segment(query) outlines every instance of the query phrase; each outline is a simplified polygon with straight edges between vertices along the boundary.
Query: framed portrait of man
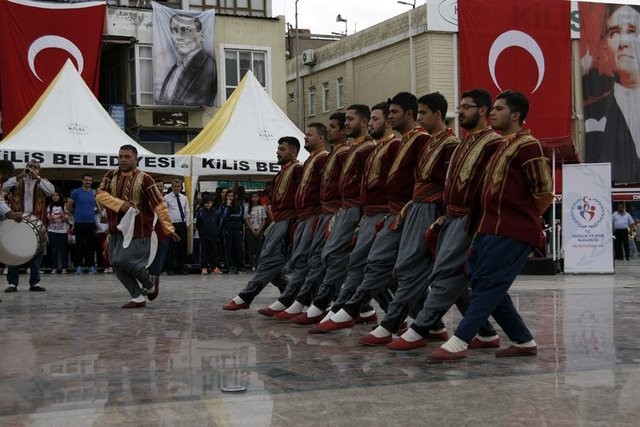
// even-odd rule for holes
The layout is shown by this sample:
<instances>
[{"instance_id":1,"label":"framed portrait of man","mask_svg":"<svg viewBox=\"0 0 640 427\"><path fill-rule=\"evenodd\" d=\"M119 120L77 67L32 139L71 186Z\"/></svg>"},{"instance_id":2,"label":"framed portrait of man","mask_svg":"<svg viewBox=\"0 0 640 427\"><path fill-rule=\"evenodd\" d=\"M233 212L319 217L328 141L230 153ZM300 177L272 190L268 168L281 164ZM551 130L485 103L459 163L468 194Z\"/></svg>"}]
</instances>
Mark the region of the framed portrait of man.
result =
<instances>
[{"instance_id":1,"label":"framed portrait of man","mask_svg":"<svg viewBox=\"0 0 640 427\"><path fill-rule=\"evenodd\" d=\"M214 11L196 12L172 9L153 2L153 77L154 103L161 105L184 105L197 106L202 105L213 106L217 92L217 74L214 53Z\"/></svg>"},{"instance_id":2,"label":"framed portrait of man","mask_svg":"<svg viewBox=\"0 0 640 427\"><path fill-rule=\"evenodd\" d=\"M585 162L590 163L611 163L612 182L619 184L640 182L640 39L637 32L640 25L640 5L581 3L579 5L581 36L580 42L586 138L586 151Z\"/></svg>"}]
</instances>

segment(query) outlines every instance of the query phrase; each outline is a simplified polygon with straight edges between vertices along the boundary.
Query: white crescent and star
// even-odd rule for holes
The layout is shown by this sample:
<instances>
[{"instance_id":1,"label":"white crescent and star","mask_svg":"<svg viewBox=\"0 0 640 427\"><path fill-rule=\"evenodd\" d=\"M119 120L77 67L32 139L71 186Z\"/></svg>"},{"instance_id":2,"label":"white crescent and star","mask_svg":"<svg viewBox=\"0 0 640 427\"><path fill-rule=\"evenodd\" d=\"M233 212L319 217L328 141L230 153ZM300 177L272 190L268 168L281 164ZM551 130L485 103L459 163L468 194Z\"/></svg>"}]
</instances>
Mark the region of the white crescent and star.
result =
<instances>
[{"instance_id":1,"label":"white crescent and star","mask_svg":"<svg viewBox=\"0 0 640 427\"><path fill-rule=\"evenodd\" d=\"M41 81L44 81L40 77L35 69L35 60L38 54L44 50L49 48L60 49L69 53L75 60L77 64L78 72L81 74L83 70L84 62L82 53L76 45L68 39L60 36L52 35L47 35L38 38L30 45L27 56L29 67L34 75Z\"/></svg>"},{"instance_id":2,"label":"white crescent and star","mask_svg":"<svg viewBox=\"0 0 640 427\"><path fill-rule=\"evenodd\" d=\"M545 61L543 53L539 45L536 40L526 33L516 30L510 30L501 34L496 38L491 47L489 52L488 61L489 70L494 84L502 91L496 77L496 64L498 59L502 52L511 47L520 47L529 53L535 61L538 69L538 79L535 87L531 93L534 93L540 86L544 77L545 71Z\"/></svg>"}]
</instances>

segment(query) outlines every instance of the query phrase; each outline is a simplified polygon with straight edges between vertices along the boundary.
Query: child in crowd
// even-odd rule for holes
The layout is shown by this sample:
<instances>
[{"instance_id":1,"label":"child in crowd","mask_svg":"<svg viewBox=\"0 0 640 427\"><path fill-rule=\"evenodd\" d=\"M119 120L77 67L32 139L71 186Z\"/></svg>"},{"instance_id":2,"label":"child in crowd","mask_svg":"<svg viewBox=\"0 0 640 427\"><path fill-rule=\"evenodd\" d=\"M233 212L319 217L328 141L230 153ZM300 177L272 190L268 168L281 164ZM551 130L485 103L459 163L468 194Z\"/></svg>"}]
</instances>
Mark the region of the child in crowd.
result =
<instances>
[{"instance_id":1,"label":"child in crowd","mask_svg":"<svg viewBox=\"0 0 640 427\"><path fill-rule=\"evenodd\" d=\"M48 229L47 227L49 241L51 249L51 257L52 273L65 273L68 266L67 237L69 229L68 217L65 211L64 201L58 192L54 192L52 196L52 200L47 209Z\"/></svg>"},{"instance_id":2,"label":"child in crowd","mask_svg":"<svg viewBox=\"0 0 640 427\"><path fill-rule=\"evenodd\" d=\"M195 224L199 235L200 251L200 263L202 270L202 274L208 274L212 271L216 273L221 273L218 267L217 246L218 232L220 225L220 219L218 210L213 207L213 201L211 197L207 195L203 200L203 207L197 211Z\"/></svg>"}]
</instances>

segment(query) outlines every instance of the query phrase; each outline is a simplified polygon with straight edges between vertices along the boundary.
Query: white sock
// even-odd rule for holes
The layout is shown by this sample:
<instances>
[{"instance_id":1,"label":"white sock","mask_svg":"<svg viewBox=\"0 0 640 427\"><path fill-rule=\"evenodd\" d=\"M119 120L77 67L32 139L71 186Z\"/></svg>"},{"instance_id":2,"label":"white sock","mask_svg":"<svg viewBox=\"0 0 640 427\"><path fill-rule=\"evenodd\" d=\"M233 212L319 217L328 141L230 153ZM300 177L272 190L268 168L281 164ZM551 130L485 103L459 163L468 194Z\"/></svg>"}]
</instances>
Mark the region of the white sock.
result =
<instances>
[{"instance_id":1,"label":"white sock","mask_svg":"<svg viewBox=\"0 0 640 427\"><path fill-rule=\"evenodd\" d=\"M133 297L131 301L134 302L139 303L147 301L144 295L140 295L140 296L134 298Z\"/></svg>"},{"instance_id":2,"label":"white sock","mask_svg":"<svg viewBox=\"0 0 640 427\"><path fill-rule=\"evenodd\" d=\"M465 350L468 348L468 344L464 341L457 337L458 336L453 335L449 340L440 347L449 352L454 353L460 352Z\"/></svg>"},{"instance_id":3,"label":"white sock","mask_svg":"<svg viewBox=\"0 0 640 427\"><path fill-rule=\"evenodd\" d=\"M373 309L371 310L366 312L362 312L358 315L362 318L365 318L373 315L374 313L375 315L375 310Z\"/></svg>"},{"instance_id":4,"label":"white sock","mask_svg":"<svg viewBox=\"0 0 640 427\"><path fill-rule=\"evenodd\" d=\"M536 342L532 339L532 340L520 344L516 343L511 344L515 347L524 348L530 348L535 347L537 346Z\"/></svg>"},{"instance_id":5,"label":"white sock","mask_svg":"<svg viewBox=\"0 0 640 427\"><path fill-rule=\"evenodd\" d=\"M400 337L404 340L408 342L414 342L420 340L425 338L419 334L414 330L410 328Z\"/></svg>"},{"instance_id":6,"label":"white sock","mask_svg":"<svg viewBox=\"0 0 640 427\"><path fill-rule=\"evenodd\" d=\"M237 296L235 297L231 300L237 304L237 305L244 304L245 302L241 297Z\"/></svg>"},{"instance_id":7,"label":"white sock","mask_svg":"<svg viewBox=\"0 0 640 427\"><path fill-rule=\"evenodd\" d=\"M337 323L347 322L348 321L353 320L353 319L344 309L340 309L340 311L336 313L335 314L335 315L331 317L332 320Z\"/></svg>"},{"instance_id":8,"label":"white sock","mask_svg":"<svg viewBox=\"0 0 640 427\"><path fill-rule=\"evenodd\" d=\"M322 319L320 323L330 320L334 314L332 311L329 311L326 316ZM309 318L309 315L308 316Z\"/></svg>"},{"instance_id":9,"label":"white sock","mask_svg":"<svg viewBox=\"0 0 640 427\"><path fill-rule=\"evenodd\" d=\"M286 311L288 314L292 314L301 313L304 307L303 304L297 301L295 301L291 306L286 309Z\"/></svg>"},{"instance_id":10,"label":"white sock","mask_svg":"<svg viewBox=\"0 0 640 427\"><path fill-rule=\"evenodd\" d=\"M391 336L391 332L389 331L385 328L381 326L379 326L371 332L371 336L372 335L377 338L382 338L386 337Z\"/></svg>"},{"instance_id":11,"label":"white sock","mask_svg":"<svg viewBox=\"0 0 640 427\"><path fill-rule=\"evenodd\" d=\"M275 311L282 311L286 309L287 308L285 305L278 301L276 301L270 305L269 308Z\"/></svg>"},{"instance_id":12,"label":"white sock","mask_svg":"<svg viewBox=\"0 0 640 427\"><path fill-rule=\"evenodd\" d=\"M407 316L406 321L407 327L410 328L413 323L414 323L415 319L409 316Z\"/></svg>"},{"instance_id":13,"label":"white sock","mask_svg":"<svg viewBox=\"0 0 640 427\"><path fill-rule=\"evenodd\" d=\"M489 337L485 337L478 335L476 335L475 338L476 339L483 342L490 342L495 340L499 338L498 335L491 336Z\"/></svg>"},{"instance_id":14,"label":"white sock","mask_svg":"<svg viewBox=\"0 0 640 427\"><path fill-rule=\"evenodd\" d=\"M312 304L307 311L307 317L315 317L320 315L324 313L324 311Z\"/></svg>"}]
</instances>

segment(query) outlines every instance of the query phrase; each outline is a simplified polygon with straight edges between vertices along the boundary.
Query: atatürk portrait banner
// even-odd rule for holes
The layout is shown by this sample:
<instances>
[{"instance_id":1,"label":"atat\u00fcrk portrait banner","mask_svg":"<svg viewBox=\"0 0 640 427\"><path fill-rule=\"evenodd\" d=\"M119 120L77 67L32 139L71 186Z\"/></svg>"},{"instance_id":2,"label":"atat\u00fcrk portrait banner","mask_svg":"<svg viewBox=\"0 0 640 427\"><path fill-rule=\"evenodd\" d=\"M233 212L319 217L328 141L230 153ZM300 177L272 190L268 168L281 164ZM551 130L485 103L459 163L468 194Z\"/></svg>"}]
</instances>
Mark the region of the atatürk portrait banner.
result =
<instances>
[{"instance_id":1,"label":"atat\u00fcrk portrait banner","mask_svg":"<svg viewBox=\"0 0 640 427\"><path fill-rule=\"evenodd\" d=\"M153 2L153 90L155 103L161 105L203 105L212 106L217 92L217 76L214 52L214 10L199 12L172 9Z\"/></svg>"}]
</instances>

